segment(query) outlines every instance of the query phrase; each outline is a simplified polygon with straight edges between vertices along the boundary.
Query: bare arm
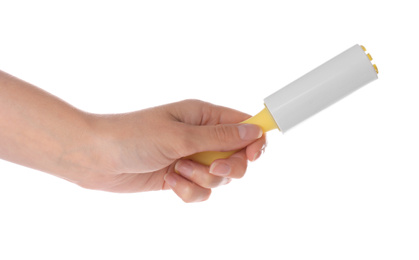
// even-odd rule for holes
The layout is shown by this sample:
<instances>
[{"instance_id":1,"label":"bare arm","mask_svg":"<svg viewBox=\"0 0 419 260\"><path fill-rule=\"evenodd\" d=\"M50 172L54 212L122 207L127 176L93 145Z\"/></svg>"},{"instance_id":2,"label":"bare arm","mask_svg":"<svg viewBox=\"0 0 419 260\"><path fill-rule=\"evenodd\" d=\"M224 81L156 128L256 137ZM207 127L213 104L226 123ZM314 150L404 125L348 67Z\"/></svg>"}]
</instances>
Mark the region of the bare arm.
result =
<instances>
[{"instance_id":1,"label":"bare arm","mask_svg":"<svg viewBox=\"0 0 419 260\"><path fill-rule=\"evenodd\" d=\"M81 176L92 169L93 162L97 159L95 153L90 153L94 142L94 138L89 129L88 115L50 94L28 83L18 79L0 70L0 158L22 165L59 176L77 183Z\"/></svg>"},{"instance_id":2,"label":"bare arm","mask_svg":"<svg viewBox=\"0 0 419 260\"><path fill-rule=\"evenodd\" d=\"M212 188L228 183L232 178L241 178L246 171L247 161L256 159L265 145L265 139L260 128L254 125L237 124L250 116L238 111L195 100L190 100L124 114L106 115L91 114L81 111L52 95L26 82L0 71L0 158L61 177L86 188L116 192L137 192L153 190L171 189L186 202L206 200L209 196ZM192 154L205 151L231 151L241 150L229 158L217 160L209 167L182 158Z\"/></svg>"}]
</instances>

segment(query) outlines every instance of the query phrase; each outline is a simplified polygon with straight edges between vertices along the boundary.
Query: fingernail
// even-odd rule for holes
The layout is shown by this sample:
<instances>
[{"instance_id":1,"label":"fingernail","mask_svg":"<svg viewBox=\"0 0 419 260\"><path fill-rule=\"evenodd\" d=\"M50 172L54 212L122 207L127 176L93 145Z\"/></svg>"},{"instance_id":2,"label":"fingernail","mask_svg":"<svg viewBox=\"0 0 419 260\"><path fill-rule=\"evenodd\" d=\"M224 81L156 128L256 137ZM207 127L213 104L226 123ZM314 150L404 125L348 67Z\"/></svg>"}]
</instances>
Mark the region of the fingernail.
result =
<instances>
[{"instance_id":1,"label":"fingernail","mask_svg":"<svg viewBox=\"0 0 419 260\"><path fill-rule=\"evenodd\" d=\"M262 136L263 132L261 128L259 126L251 124L242 124L237 127L238 129L239 135L242 140L246 140L246 141L250 140L254 140L259 138Z\"/></svg>"},{"instance_id":2,"label":"fingernail","mask_svg":"<svg viewBox=\"0 0 419 260\"><path fill-rule=\"evenodd\" d=\"M172 187L172 188L176 186L177 181L173 175L174 174L166 174L164 177L165 182L171 187Z\"/></svg>"},{"instance_id":3,"label":"fingernail","mask_svg":"<svg viewBox=\"0 0 419 260\"><path fill-rule=\"evenodd\" d=\"M252 160L252 162L257 160L261 155L262 154L262 150L261 150L255 154Z\"/></svg>"},{"instance_id":4,"label":"fingernail","mask_svg":"<svg viewBox=\"0 0 419 260\"><path fill-rule=\"evenodd\" d=\"M209 171L212 174L221 176L225 176L229 174L231 170L231 167L228 165L224 163L215 163L211 165Z\"/></svg>"},{"instance_id":5,"label":"fingernail","mask_svg":"<svg viewBox=\"0 0 419 260\"><path fill-rule=\"evenodd\" d=\"M221 184L221 185L225 185L229 184L232 180L231 178L224 178Z\"/></svg>"},{"instance_id":6,"label":"fingernail","mask_svg":"<svg viewBox=\"0 0 419 260\"><path fill-rule=\"evenodd\" d=\"M252 161L255 161L265 152L266 144L264 144L259 152L256 153L253 158Z\"/></svg>"},{"instance_id":7,"label":"fingernail","mask_svg":"<svg viewBox=\"0 0 419 260\"><path fill-rule=\"evenodd\" d=\"M180 160L182 161L178 161L175 166L175 171L179 173L188 178L192 177L194 168L193 167L189 162Z\"/></svg>"}]
</instances>

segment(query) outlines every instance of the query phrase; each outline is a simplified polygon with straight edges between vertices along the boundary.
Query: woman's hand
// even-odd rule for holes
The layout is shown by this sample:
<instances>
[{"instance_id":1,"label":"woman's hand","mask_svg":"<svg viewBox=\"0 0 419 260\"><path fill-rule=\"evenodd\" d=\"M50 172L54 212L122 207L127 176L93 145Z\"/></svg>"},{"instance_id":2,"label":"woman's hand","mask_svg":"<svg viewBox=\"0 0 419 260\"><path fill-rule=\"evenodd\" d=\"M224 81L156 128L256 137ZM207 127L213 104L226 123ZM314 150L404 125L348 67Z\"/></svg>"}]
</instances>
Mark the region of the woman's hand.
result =
<instances>
[{"instance_id":1,"label":"woman's hand","mask_svg":"<svg viewBox=\"0 0 419 260\"><path fill-rule=\"evenodd\" d=\"M101 115L85 113L50 94L26 82L0 71L0 158L58 176L86 188L116 192L136 192L167 189L171 188L176 194L186 202L201 201L208 198L212 188L228 183L233 178L241 178L246 170L248 160L254 160L259 157L265 144L265 138L259 126L237 123L246 119L250 116L234 110L194 100L185 101L125 114ZM234 151L240 150L229 158L216 160L208 167L182 158L199 152L208 151Z\"/></svg>"},{"instance_id":2,"label":"woman's hand","mask_svg":"<svg viewBox=\"0 0 419 260\"><path fill-rule=\"evenodd\" d=\"M102 159L109 168L101 172L93 172L87 175L79 184L84 187L116 192L135 192L166 189L170 188L181 198L187 202L202 201L207 199L211 193L211 189L230 182L232 178L240 178L245 174L248 159L252 161L259 157L265 145L265 138L259 126L240 124L236 124L250 117L246 114L230 109L195 100L188 100L180 102L130 113L113 115L91 115L93 132L97 134L97 144L102 152ZM209 167L182 158L203 151L230 151L240 150L229 158L216 160Z\"/></svg>"}]
</instances>

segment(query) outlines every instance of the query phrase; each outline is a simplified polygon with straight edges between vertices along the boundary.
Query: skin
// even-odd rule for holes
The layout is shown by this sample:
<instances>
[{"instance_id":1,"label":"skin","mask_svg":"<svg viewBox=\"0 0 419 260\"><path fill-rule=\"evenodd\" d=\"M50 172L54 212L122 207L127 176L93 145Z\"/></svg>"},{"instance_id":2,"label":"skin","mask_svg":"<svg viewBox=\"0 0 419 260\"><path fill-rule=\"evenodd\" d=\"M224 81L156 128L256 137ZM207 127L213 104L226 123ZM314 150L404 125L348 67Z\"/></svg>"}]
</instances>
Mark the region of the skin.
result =
<instances>
[{"instance_id":1,"label":"skin","mask_svg":"<svg viewBox=\"0 0 419 260\"><path fill-rule=\"evenodd\" d=\"M196 100L188 100L129 113L108 115L87 113L36 87L0 70L0 158L5 160L45 172L67 180L85 188L113 192L139 192L172 189L184 202L196 202L208 199L213 188L229 183L231 179L240 178L245 174L248 160L255 161L261 154L267 142L259 126L238 123L250 117L246 114L231 109ZM209 167L183 158L196 152L210 151L231 151L240 150L229 158L216 160Z\"/></svg>"}]
</instances>

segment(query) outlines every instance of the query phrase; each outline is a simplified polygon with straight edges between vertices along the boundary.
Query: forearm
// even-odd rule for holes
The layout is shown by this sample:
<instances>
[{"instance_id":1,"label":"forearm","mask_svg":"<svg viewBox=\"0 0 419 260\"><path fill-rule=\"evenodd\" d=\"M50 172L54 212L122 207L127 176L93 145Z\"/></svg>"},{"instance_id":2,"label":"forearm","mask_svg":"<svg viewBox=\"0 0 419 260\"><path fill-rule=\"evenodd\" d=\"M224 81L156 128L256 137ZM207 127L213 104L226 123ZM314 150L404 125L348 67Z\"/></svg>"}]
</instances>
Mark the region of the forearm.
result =
<instances>
[{"instance_id":1,"label":"forearm","mask_svg":"<svg viewBox=\"0 0 419 260\"><path fill-rule=\"evenodd\" d=\"M89 115L73 107L54 96L34 86L5 73L0 71L0 158L22 165L56 175L74 182L78 182L82 176L92 170L94 163L98 156L95 150L94 141L95 137L92 133L89 121Z\"/></svg>"},{"instance_id":2,"label":"forearm","mask_svg":"<svg viewBox=\"0 0 419 260\"><path fill-rule=\"evenodd\" d=\"M94 115L81 111L52 95L32 85L0 71L0 158L61 177L86 188L117 192L137 192L172 188L179 197L188 202L205 200L209 195L212 188L227 183L229 179L242 177L246 169L248 159L260 153L265 142L262 131L258 126L249 124L235 124L249 117L245 113L195 100L184 101L144 110L124 114L106 115ZM231 151L240 150L229 158L218 160L218 164L208 167L182 158L202 151Z\"/></svg>"}]
</instances>

